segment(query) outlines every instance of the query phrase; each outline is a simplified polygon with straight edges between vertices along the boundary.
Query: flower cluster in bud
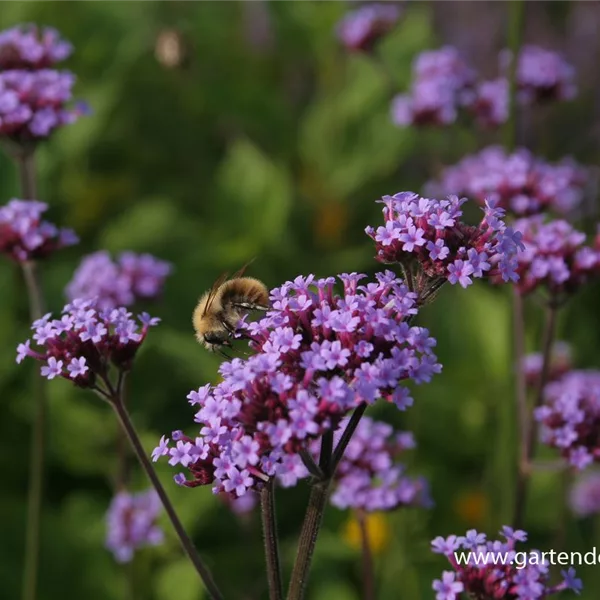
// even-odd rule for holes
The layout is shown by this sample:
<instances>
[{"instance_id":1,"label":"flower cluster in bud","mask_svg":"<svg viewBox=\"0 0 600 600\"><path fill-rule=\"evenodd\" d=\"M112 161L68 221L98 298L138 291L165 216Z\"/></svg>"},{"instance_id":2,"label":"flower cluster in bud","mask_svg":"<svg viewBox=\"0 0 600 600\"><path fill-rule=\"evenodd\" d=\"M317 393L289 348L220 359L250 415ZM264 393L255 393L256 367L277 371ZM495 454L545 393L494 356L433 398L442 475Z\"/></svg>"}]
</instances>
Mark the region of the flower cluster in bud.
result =
<instances>
[{"instance_id":1,"label":"flower cluster in bud","mask_svg":"<svg viewBox=\"0 0 600 600\"><path fill-rule=\"evenodd\" d=\"M445 200L439 200L423 198L412 192L403 192L382 198L385 225L377 228L367 227L365 232L376 242L377 258L382 263L399 263L409 273L414 271L413 266L417 266L418 273L413 287L418 291L419 302L423 303L434 289L446 281L466 288L473 283L472 279L487 276L499 276L505 281L518 279L516 256L521 247L521 234L506 226L503 220L504 211L490 203L485 204L484 217L478 226L470 226L461 221L462 213L461 206L466 200L451 195Z\"/></svg>"},{"instance_id":2,"label":"flower cluster in bud","mask_svg":"<svg viewBox=\"0 0 600 600\"><path fill-rule=\"evenodd\" d=\"M600 513L600 471L593 471L583 475L576 481L571 490L569 499L572 512L580 517L586 517Z\"/></svg>"},{"instance_id":3,"label":"flower cluster in bud","mask_svg":"<svg viewBox=\"0 0 600 600\"><path fill-rule=\"evenodd\" d=\"M42 215L49 207L43 202L13 199L0 208L0 252L19 262L43 258L53 253L57 249L77 243L79 239L71 229L59 229L53 224L43 220Z\"/></svg>"},{"instance_id":4,"label":"flower cluster in bud","mask_svg":"<svg viewBox=\"0 0 600 600\"><path fill-rule=\"evenodd\" d=\"M448 125L456 121L459 107L463 104L467 93L474 86L475 74L455 48L447 46L437 50L432 50L421 53L413 63L413 78L410 93L397 95L392 102L392 121L399 126L418 125Z\"/></svg>"},{"instance_id":5,"label":"flower cluster in bud","mask_svg":"<svg viewBox=\"0 0 600 600\"><path fill-rule=\"evenodd\" d=\"M569 589L578 593L582 588L582 581L576 577L575 569L571 567L566 571L561 571L564 580L555 585L550 585L549 565L540 551L530 550L526 552L516 550L516 544L527 540L526 532L504 526L501 534L506 541L488 541L485 534L470 529L465 536L452 535L447 538L438 537L432 541L432 552L445 555L455 571L444 571L441 580L435 580L432 587L436 593L436 600L458 600L462 592L479 600L494 600L502 598L513 600L542 600L553 594Z\"/></svg>"},{"instance_id":6,"label":"flower cluster in bud","mask_svg":"<svg viewBox=\"0 0 600 600\"><path fill-rule=\"evenodd\" d=\"M551 350L550 363L546 379L546 382L559 379L572 369L572 361L571 348L568 343L559 341L554 343ZM527 387L538 388L543 366L543 355L540 353L532 353L524 357L521 364L521 367L525 375Z\"/></svg>"},{"instance_id":7,"label":"flower cluster in bud","mask_svg":"<svg viewBox=\"0 0 600 600\"><path fill-rule=\"evenodd\" d=\"M560 379L549 383L544 390L544 404L535 409L535 418L541 425L541 439L543 443L558 449L570 465L580 470L595 462L600 462L600 371L573 370Z\"/></svg>"},{"instance_id":8,"label":"flower cluster in bud","mask_svg":"<svg viewBox=\"0 0 600 600\"><path fill-rule=\"evenodd\" d=\"M87 113L87 108L82 102L70 107L69 102L72 98L72 89L76 77L68 71L58 71L50 69L42 69L37 71L15 70L0 72L0 136L19 143L34 142L47 137L58 127L72 123L80 116Z\"/></svg>"},{"instance_id":9,"label":"flower cluster in bud","mask_svg":"<svg viewBox=\"0 0 600 600\"><path fill-rule=\"evenodd\" d=\"M350 51L369 51L375 43L395 26L401 15L400 7L392 4L375 3L362 6L346 14L336 26L337 37L346 49Z\"/></svg>"},{"instance_id":10,"label":"flower cluster in bud","mask_svg":"<svg viewBox=\"0 0 600 600\"><path fill-rule=\"evenodd\" d=\"M456 122L462 112L472 115L478 123L485 127L496 127L506 122L509 111L509 87L507 77L503 75L491 80L479 79L476 73L455 48L447 46L437 50L429 50L420 54L413 63L413 78L409 93L396 96L392 102L392 121L399 126L449 125ZM519 102L526 105L549 100L570 100L576 95L576 88L573 82L574 70L559 54L534 46L525 46L519 55L516 76ZM501 71L505 72L511 56L505 51L500 56Z\"/></svg>"},{"instance_id":11,"label":"flower cluster in bud","mask_svg":"<svg viewBox=\"0 0 600 600\"><path fill-rule=\"evenodd\" d=\"M109 377L111 365L121 372L130 371L136 352L146 337L149 327L157 324L159 319L150 317L146 312L138 316L141 327L131 318L132 314L122 307L116 309L100 311L95 300L77 299L64 307L61 318L52 320L50 312L32 324L34 332L33 339L39 349L32 349L30 339L17 347L17 363L28 357L44 362L41 368L41 375L51 380L61 376L79 386L100 390L109 396L112 389Z\"/></svg>"},{"instance_id":12,"label":"flower cluster in bud","mask_svg":"<svg viewBox=\"0 0 600 600\"><path fill-rule=\"evenodd\" d=\"M532 45L526 45L521 48L517 65L516 78L519 98L523 103L531 104L535 102L558 101L572 100L578 92L575 82L575 69L567 63L562 55L556 51L548 50ZM506 51L500 57L501 66L505 68L510 64L511 58L510 52Z\"/></svg>"},{"instance_id":13,"label":"flower cluster in bud","mask_svg":"<svg viewBox=\"0 0 600 600\"><path fill-rule=\"evenodd\" d=\"M527 294L539 289L545 289L552 298L558 301L565 295L575 292L579 287L600 274L600 247L598 238L592 246L583 245L586 240L585 234L573 228L571 224L564 220L556 220L546 221L542 215L517 220L514 224L515 230L521 233L525 250L517 255L519 280L517 286L521 294Z\"/></svg>"},{"instance_id":14,"label":"flower cluster in bud","mask_svg":"<svg viewBox=\"0 0 600 600\"><path fill-rule=\"evenodd\" d=\"M72 45L61 37L58 31L50 27L39 27L33 24L24 24L0 32L0 70L15 69L40 69L49 67L69 57L73 49Z\"/></svg>"},{"instance_id":15,"label":"flower cluster in bud","mask_svg":"<svg viewBox=\"0 0 600 600\"><path fill-rule=\"evenodd\" d=\"M114 497L107 512L106 521L107 525L106 548L111 551L118 562L123 563L131 561L136 550L145 546L155 546L163 543L164 535L162 530L156 523L162 507L159 497L153 489L136 494L131 494L125 491L120 491Z\"/></svg>"},{"instance_id":16,"label":"flower cluster in bud","mask_svg":"<svg viewBox=\"0 0 600 600\"><path fill-rule=\"evenodd\" d=\"M298 277L271 292L271 308L260 321L240 325L255 354L244 360L237 358L221 365L222 382L214 387L207 385L189 394L189 401L199 408L194 420L201 425L200 437L188 438L178 431L173 434L173 443L163 437L153 453L154 461L165 455L171 465L185 466L193 477L190 481L180 472L175 478L177 483L191 487L212 483L215 493L226 492L239 497L275 475L283 486L291 486L309 474L301 456L311 451L310 444L326 433L335 432L344 416L363 403L371 404L381 397L402 410L412 404L412 399L402 383L408 380L418 383L426 382L441 369L432 351L435 341L424 328L410 326L406 320L416 313L415 296L396 275L388 271L377 275L377 282L358 285L365 276L356 273L340 275L343 286L343 295L334 292L335 278Z\"/></svg>"},{"instance_id":17,"label":"flower cluster in bud","mask_svg":"<svg viewBox=\"0 0 600 600\"><path fill-rule=\"evenodd\" d=\"M136 301L157 299L161 295L165 280L171 270L171 265L149 254L136 254L132 252L124 252L114 262L107 251L99 251L83 258L66 289L67 298L71 300L78 298L96 298L98 308L103 309L111 309L120 306L132 306Z\"/></svg>"},{"instance_id":18,"label":"flower cluster in bud","mask_svg":"<svg viewBox=\"0 0 600 600\"><path fill-rule=\"evenodd\" d=\"M371 512L376 511L393 510L401 506L422 506L429 507L431 503L427 482L422 478L416 479L406 476L404 466L396 460L406 450L415 447L414 437L408 432L394 432L393 427L387 423L375 421L367 417L362 417L335 473L335 482L330 500L333 505L340 509L353 508Z\"/></svg>"},{"instance_id":19,"label":"flower cluster in bud","mask_svg":"<svg viewBox=\"0 0 600 600\"><path fill-rule=\"evenodd\" d=\"M550 210L560 214L570 213L580 205L583 199L588 179L586 170L568 158L553 165L535 156L523 147L508 155L500 146L491 146L475 154L464 158L458 163L443 170L438 180L428 183L426 190L428 194L439 195L456 194L474 199L482 204L487 200L495 201L498 206L519 216L527 216Z\"/></svg>"}]
</instances>

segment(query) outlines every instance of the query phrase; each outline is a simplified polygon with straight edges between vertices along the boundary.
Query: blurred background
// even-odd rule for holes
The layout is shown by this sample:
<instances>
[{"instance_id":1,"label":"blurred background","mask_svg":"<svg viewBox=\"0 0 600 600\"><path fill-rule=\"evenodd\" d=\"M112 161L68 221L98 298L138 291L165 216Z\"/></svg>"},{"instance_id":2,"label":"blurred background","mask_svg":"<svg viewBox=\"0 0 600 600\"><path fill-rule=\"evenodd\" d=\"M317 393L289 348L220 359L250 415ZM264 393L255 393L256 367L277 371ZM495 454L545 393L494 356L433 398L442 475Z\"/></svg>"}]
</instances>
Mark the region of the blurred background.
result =
<instances>
[{"instance_id":1,"label":"blurred background","mask_svg":"<svg viewBox=\"0 0 600 600\"><path fill-rule=\"evenodd\" d=\"M82 255L98 250L149 252L173 264L161 302L148 309L163 321L149 336L131 374L130 408L148 452L174 428L194 434L193 412L185 398L190 390L217 379L218 360L194 342L190 315L200 294L225 270L233 271L255 256L249 273L273 287L297 275L380 270L364 226L380 224L380 195L418 189L442 166L501 138L460 125L438 130L398 129L389 120L391 93L408 87L412 58L422 50L452 43L465 53L479 71L494 75L498 51L505 46L508 5L504 2L411 2L396 29L377 47L378 60L344 51L334 36L335 24L352 5L344 2L33 2L2 2L0 30L24 22L55 26L76 48L65 66L77 74L76 96L88 101L94 114L57 133L38 153L40 199L50 204L49 220L76 229L82 243L56 255L42 270L49 307L58 311L65 301L63 291ZM418 323L431 329L444 370L432 383L415 389L415 407L401 415L391 406L376 406L371 414L415 433L418 449L409 453L409 473L430 479L435 508L402 510L381 516L373 524L380 599L432 599L431 581L449 566L429 549L430 539L476 528L493 535L511 518L516 453L511 364L510 292L480 283L467 290L445 287L436 302L420 312ZM131 566L118 565L104 546L105 514L113 492L116 424L108 407L62 380L48 386L51 403L39 599L119 600L131 597L126 582L132 570L139 600L199 600L202 592L165 520L166 544L139 552ZM524 41L562 51L577 70L578 99L520 116L520 142L550 160L570 154L583 164L597 165L600 157L600 2L527 2ZM15 346L29 335L25 289L16 265L0 262L0 490L0 597L13 600L20 594L34 364L14 365ZM161 462L158 472L228 599L266 599L259 514L236 515L207 488L182 489L170 483L174 470ZM318 544L309 590L311 600L352 600L360 597L360 551L352 516L330 506ZM545 472L534 477L526 523L531 547L587 551L600 542L599 524L573 518L562 500L567 478ZM558 337L572 342L577 367L598 367L600 336L597 285L578 295L561 315ZM308 485L277 493L285 574L289 575L307 496ZM8 157L0 155L0 203L18 196L18 181ZM541 318L538 305L528 304L527 350L539 350ZM600 565L580 569L585 588L580 598L595 599L600 591ZM145 489L146 481L132 461L132 489Z\"/></svg>"}]
</instances>

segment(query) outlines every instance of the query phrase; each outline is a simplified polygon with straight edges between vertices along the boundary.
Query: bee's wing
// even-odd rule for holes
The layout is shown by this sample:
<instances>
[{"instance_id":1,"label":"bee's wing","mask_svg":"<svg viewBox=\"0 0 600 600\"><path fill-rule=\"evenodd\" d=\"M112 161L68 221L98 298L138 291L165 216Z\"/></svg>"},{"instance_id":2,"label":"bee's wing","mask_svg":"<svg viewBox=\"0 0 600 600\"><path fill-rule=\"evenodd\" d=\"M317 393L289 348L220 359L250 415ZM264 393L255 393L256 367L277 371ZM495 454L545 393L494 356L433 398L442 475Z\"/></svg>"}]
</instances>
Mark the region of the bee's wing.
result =
<instances>
[{"instance_id":1,"label":"bee's wing","mask_svg":"<svg viewBox=\"0 0 600 600\"><path fill-rule=\"evenodd\" d=\"M209 292L208 298L203 311L202 316L205 316L210 308L210 307L213 302L215 297L218 290L228 278L228 273L226 272L219 276L219 277L213 284Z\"/></svg>"},{"instance_id":2,"label":"bee's wing","mask_svg":"<svg viewBox=\"0 0 600 600\"><path fill-rule=\"evenodd\" d=\"M231 279L235 279L243 276L247 268L254 262L255 258L252 258L241 267L237 272L232 275Z\"/></svg>"}]
</instances>

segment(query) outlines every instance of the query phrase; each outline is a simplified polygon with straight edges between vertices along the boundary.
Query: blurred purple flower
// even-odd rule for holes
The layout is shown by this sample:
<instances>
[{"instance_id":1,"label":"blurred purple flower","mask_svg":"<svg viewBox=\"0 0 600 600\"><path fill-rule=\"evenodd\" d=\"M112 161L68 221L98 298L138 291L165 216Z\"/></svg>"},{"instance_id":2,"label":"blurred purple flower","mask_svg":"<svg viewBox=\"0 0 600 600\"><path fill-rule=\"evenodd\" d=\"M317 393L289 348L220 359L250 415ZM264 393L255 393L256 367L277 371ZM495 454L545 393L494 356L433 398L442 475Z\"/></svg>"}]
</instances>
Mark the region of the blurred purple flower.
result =
<instances>
[{"instance_id":1,"label":"blurred purple flower","mask_svg":"<svg viewBox=\"0 0 600 600\"><path fill-rule=\"evenodd\" d=\"M399 6L392 4L375 3L364 5L346 14L336 26L337 37L348 51L369 51L375 43L395 26L401 15L401 10Z\"/></svg>"},{"instance_id":2,"label":"blurred purple flower","mask_svg":"<svg viewBox=\"0 0 600 600\"><path fill-rule=\"evenodd\" d=\"M517 220L514 224L515 230L521 232L525 250L517 256L519 280L517 286L521 294L528 294L539 288L546 290L555 300L562 300L565 295L573 293L582 285L595 278L600 274L600 247L583 245L586 240L585 234L576 230L565 220L546 221L542 215Z\"/></svg>"},{"instance_id":3,"label":"blurred purple flower","mask_svg":"<svg viewBox=\"0 0 600 600\"><path fill-rule=\"evenodd\" d=\"M456 48L447 46L437 50L432 50L421 53L413 62L413 79L409 93L396 96L392 102L392 120L397 126L419 125L448 125L456 121L459 108L469 96L475 81L475 73L460 55Z\"/></svg>"},{"instance_id":4,"label":"blurred purple flower","mask_svg":"<svg viewBox=\"0 0 600 600\"><path fill-rule=\"evenodd\" d=\"M496 202L499 207L521 216L534 214L547 210L551 210L560 214L566 214L574 210L581 204L588 178L587 171L572 160L565 159L558 163L552 164L533 156L528 150L521 148L508 155L504 149L498 146L490 146L477 154L465 157L455 165L444 169L438 180L427 184L426 193L437 196L452 194L463 195L476 200L482 204L487 200Z\"/></svg>"},{"instance_id":5,"label":"blurred purple flower","mask_svg":"<svg viewBox=\"0 0 600 600\"><path fill-rule=\"evenodd\" d=\"M71 72L48 69L42 69L37 71L15 70L0 72L0 136L18 143L34 142L46 138L57 128L74 122L79 117L88 112L80 102L72 107L68 104L72 98L72 88L76 78Z\"/></svg>"},{"instance_id":6,"label":"blurred purple flower","mask_svg":"<svg viewBox=\"0 0 600 600\"><path fill-rule=\"evenodd\" d=\"M17 347L17 363L28 357L44 362L40 373L49 379L59 376L69 380L81 387L98 389L96 382L100 380L108 386L110 365L121 371L129 371L136 352L145 339L149 327L156 324L157 320L139 319L142 323L141 330L126 308L100 311L95 300L77 299L65 306L60 319L52 319L50 312L32 324L33 337L38 347L37 351L31 348L31 339Z\"/></svg>"},{"instance_id":7,"label":"blurred purple flower","mask_svg":"<svg viewBox=\"0 0 600 600\"><path fill-rule=\"evenodd\" d=\"M48 208L47 204L36 201L13 199L0 208L0 252L19 262L43 258L48 256L58 249L77 243L79 239L71 229L60 229L51 223L42 220L41 216Z\"/></svg>"},{"instance_id":8,"label":"blurred purple flower","mask_svg":"<svg viewBox=\"0 0 600 600\"><path fill-rule=\"evenodd\" d=\"M110 309L120 306L130 306L141 300L155 300L161 295L165 280L171 271L171 265L149 254L136 254L132 252L124 252L114 262L107 251L99 251L83 258L66 288L66 295L68 299L82 298L87 299L96 298L98 309Z\"/></svg>"},{"instance_id":9,"label":"blurred purple flower","mask_svg":"<svg viewBox=\"0 0 600 600\"><path fill-rule=\"evenodd\" d=\"M522 551L516 549L516 543L527 540L527 534L520 530L514 531L506 525L501 533L506 541L486 541L486 536L474 530L469 531L465 537L449 536L448 540L439 537L432 541L432 551L439 554L444 554L455 572L444 571L441 580L434 580L433 585L437 600L458 600L463 592L470 597L480 600L494 600L502 598L518 600L544 600L550 595L570 589L578 593L582 588L581 580L577 578L573 568L562 572L563 580L555 585L550 585L549 563L545 562L540 552L535 550Z\"/></svg>"},{"instance_id":10,"label":"blurred purple flower","mask_svg":"<svg viewBox=\"0 0 600 600\"><path fill-rule=\"evenodd\" d=\"M541 439L543 443L558 449L563 457L576 469L581 470L594 462L600 462L600 371L570 371L559 380L549 383L544 390L544 400L543 405L535 409L535 418L541 425Z\"/></svg>"},{"instance_id":11,"label":"blurred purple flower","mask_svg":"<svg viewBox=\"0 0 600 600\"><path fill-rule=\"evenodd\" d=\"M423 478L415 479L405 475L403 465L397 462L397 458L406 450L414 447L414 441L411 433L394 431L391 425L363 417L356 430L335 473L335 481L330 499L331 503L338 508L343 509L349 508L362 509L368 512L388 510L393 510L401 506L421 506L429 508L431 504L427 482ZM342 422L339 432L343 430L346 423Z\"/></svg>"},{"instance_id":12,"label":"blurred purple flower","mask_svg":"<svg viewBox=\"0 0 600 600\"><path fill-rule=\"evenodd\" d=\"M577 93L574 68L568 64L560 53L532 45L526 45L520 49L516 75L520 101L527 104L556 100L561 101L574 99ZM510 51L504 50L500 56L500 64L501 70L506 71L509 67L511 60Z\"/></svg>"},{"instance_id":13,"label":"blurred purple flower","mask_svg":"<svg viewBox=\"0 0 600 600\"><path fill-rule=\"evenodd\" d=\"M594 471L580 476L573 486L570 493L570 505L571 509L578 517L585 517L600 513L600 471Z\"/></svg>"},{"instance_id":14,"label":"blurred purple flower","mask_svg":"<svg viewBox=\"0 0 600 600\"><path fill-rule=\"evenodd\" d=\"M400 263L407 272L411 272L420 303L425 301L445 281L467 288L472 282L472 277L499 276L505 281L514 280L516 263L515 257L521 247L520 235L505 225L502 219L505 212L491 203L485 205L483 220L476 227L465 224L461 219L463 213L461 207L466 200L451 195L445 200L439 200L423 198L412 192L403 192L390 196L384 196L380 202L384 204L383 212L385 226L366 228L366 234L375 241L378 261L385 263Z\"/></svg>"},{"instance_id":15,"label":"blurred purple flower","mask_svg":"<svg viewBox=\"0 0 600 600\"><path fill-rule=\"evenodd\" d=\"M135 494L131 494L125 491L118 492L114 497L111 503L106 517L107 527L106 547L113 553L117 562L123 563L131 561L136 550L145 546L155 546L163 543L164 535L162 530L156 523L162 507L159 497L153 489L148 491Z\"/></svg>"},{"instance_id":16,"label":"blurred purple flower","mask_svg":"<svg viewBox=\"0 0 600 600\"><path fill-rule=\"evenodd\" d=\"M58 31L50 27L39 27L34 24L24 24L7 29L0 32L0 70L15 69L40 69L49 67L69 57L73 49L70 43L61 38Z\"/></svg>"},{"instance_id":17,"label":"blurred purple flower","mask_svg":"<svg viewBox=\"0 0 600 600\"><path fill-rule=\"evenodd\" d=\"M377 274L377 281L364 285L358 285L364 275L354 273L339 275L344 287L342 296L335 294L333 277L316 280L312 275L287 282L271 292L271 309L261 321L241 325L243 335L249 338L254 355L244 360L236 358L221 365L222 382L214 387L203 387L187 396L191 403L199 408L194 420L201 425L200 437L177 436L186 448L169 447L170 463L185 466L193 477L189 481L180 476L177 481L189 487L213 483L215 493L224 491L239 497L274 476L286 487L309 475L300 455L326 432L335 430L346 415L362 403L372 404L381 397L403 410L413 402L402 383L408 380L418 383L426 382L442 369L432 351L435 341L423 327L411 327L405 320L416 312L415 297L392 272ZM153 455L159 457L165 454L160 446Z\"/></svg>"}]
</instances>

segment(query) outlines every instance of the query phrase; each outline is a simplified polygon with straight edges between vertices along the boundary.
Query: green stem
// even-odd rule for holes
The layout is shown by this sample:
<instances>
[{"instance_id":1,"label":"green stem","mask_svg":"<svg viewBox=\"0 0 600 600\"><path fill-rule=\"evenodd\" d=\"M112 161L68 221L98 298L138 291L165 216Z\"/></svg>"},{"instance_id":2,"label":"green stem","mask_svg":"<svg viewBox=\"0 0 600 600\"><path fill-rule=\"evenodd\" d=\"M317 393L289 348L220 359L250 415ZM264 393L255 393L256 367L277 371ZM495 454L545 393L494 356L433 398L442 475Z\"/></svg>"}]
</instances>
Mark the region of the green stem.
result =
<instances>
[{"instance_id":1,"label":"green stem","mask_svg":"<svg viewBox=\"0 0 600 600\"><path fill-rule=\"evenodd\" d=\"M303 600L305 593L310 568L316 542L322 522L325 508L328 497L331 480L315 482L312 486L308 505L299 540L298 550L292 573L290 584L288 591L287 600Z\"/></svg>"},{"instance_id":2,"label":"green stem","mask_svg":"<svg viewBox=\"0 0 600 600\"><path fill-rule=\"evenodd\" d=\"M112 397L110 403L115 411L120 422L142 467L146 473L158 495L167 514L174 528L184 550L204 583L210 597L214 600L224 600L208 568L202 560L182 524L166 492L145 452L126 408L119 395Z\"/></svg>"},{"instance_id":3,"label":"green stem","mask_svg":"<svg viewBox=\"0 0 600 600\"><path fill-rule=\"evenodd\" d=\"M514 527L521 528L523 523L531 471L531 467L538 430L532 411L528 416L527 426L523 429L525 436L521 441L521 458L518 473L515 498ZM543 359L541 372L533 410L541 405L543 401L544 391L550 370L552 345L555 333L558 308L554 302L550 302L546 309L546 318L544 330L543 349Z\"/></svg>"},{"instance_id":4,"label":"green stem","mask_svg":"<svg viewBox=\"0 0 600 600\"><path fill-rule=\"evenodd\" d=\"M518 138L517 107L516 99L517 85L517 69L519 53L522 39L524 24L525 0L510 0L509 5L509 18L508 47L511 53L511 59L509 73L509 114L504 130L505 137L504 142L507 152L513 152L517 144Z\"/></svg>"},{"instance_id":5,"label":"green stem","mask_svg":"<svg viewBox=\"0 0 600 600\"><path fill-rule=\"evenodd\" d=\"M35 410L30 444L28 492L22 594L23 600L34 600L37 596L41 514L43 499L43 485L45 454L45 432L47 400L45 383L36 375L35 384ZM32 260L21 264L27 291L31 320L36 320L42 317L45 311L43 293L36 265ZM21 187L21 198L31 200L36 198L36 181L34 156L32 152L26 152L16 157Z\"/></svg>"},{"instance_id":6,"label":"green stem","mask_svg":"<svg viewBox=\"0 0 600 600\"><path fill-rule=\"evenodd\" d=\"M282 600L283 596L277 530L275 504L275 496L274 481L272 477L267 484L265 484L260 493L262 523L269 591L269 600Z\"/></svg>"}]
</instances>

